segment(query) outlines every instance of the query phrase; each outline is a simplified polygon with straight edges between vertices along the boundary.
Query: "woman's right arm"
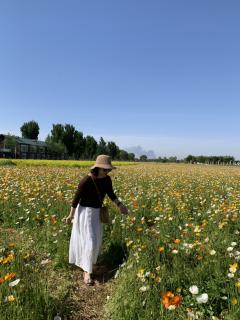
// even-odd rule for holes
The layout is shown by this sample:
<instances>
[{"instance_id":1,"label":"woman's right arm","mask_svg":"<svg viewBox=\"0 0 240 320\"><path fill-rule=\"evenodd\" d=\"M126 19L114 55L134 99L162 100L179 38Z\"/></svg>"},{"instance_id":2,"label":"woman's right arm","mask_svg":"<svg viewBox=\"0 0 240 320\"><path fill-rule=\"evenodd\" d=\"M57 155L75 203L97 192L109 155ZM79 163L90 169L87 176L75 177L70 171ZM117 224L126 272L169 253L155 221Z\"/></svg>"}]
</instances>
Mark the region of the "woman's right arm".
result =
<instances>
[{"instance_id":1,"label":"woman's right arm","mask_svg":"<svg viewBox=\"0 0 240 320\"><path fill-rule=\"evenodd\" d=\"M76 208L71 207L71 209L69 214L70 215L66 217L65 220L67 224L70 224L72 220L73 219L75 214Z\"/></svg>"},{"instance_id":2,"label":"woman's right arm","mask_svg":"<svg viewBox=\"0 0 240 320\"><path fill-rule=\"evenodd\" d=\"M72 201L72 205L70 205L74 208L76 208L83 194L84 190L86 187L87 183L89 179L89 176L84 177L81 181L80 181L76 191L74 197Z\"/></svg>"},{"instance_id":3,"label":"woman's right arm","mask_svg":"<svg viewBox=\"0 0 240 320\"><path fill-rule=\"evenodd\" d=\"M75 214L76 208L82 196L84 190L86 186L88 179L89 179L88 176L85 176L80 182L75 193L74 198L73 198L71 207L70 211L69 216L65 218L66 222L67 223L71 223L72 219L73 219Z\"/></svg>"}]
</instances>

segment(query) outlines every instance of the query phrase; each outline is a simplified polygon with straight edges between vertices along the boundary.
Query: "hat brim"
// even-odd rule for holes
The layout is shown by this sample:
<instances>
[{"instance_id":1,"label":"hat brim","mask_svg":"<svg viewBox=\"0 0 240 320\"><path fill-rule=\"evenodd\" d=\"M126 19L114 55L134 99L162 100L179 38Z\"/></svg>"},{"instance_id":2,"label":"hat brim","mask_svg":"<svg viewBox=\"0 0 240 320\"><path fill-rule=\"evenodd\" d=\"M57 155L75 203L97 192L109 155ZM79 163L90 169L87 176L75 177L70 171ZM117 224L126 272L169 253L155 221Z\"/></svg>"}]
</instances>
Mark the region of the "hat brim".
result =
<instances>
[{"instance_id":1,"label":"hat brim","mask_svg":"<svg viewBox=\"0 0 240 320\"><path fill-rule=\"evenodd\" d=\"M113 170L111 169L116 169L116 167L107 165L95 165L90 168L93 169L97 167L99 168L108 169Z\"/></svg>"}]
</instances>

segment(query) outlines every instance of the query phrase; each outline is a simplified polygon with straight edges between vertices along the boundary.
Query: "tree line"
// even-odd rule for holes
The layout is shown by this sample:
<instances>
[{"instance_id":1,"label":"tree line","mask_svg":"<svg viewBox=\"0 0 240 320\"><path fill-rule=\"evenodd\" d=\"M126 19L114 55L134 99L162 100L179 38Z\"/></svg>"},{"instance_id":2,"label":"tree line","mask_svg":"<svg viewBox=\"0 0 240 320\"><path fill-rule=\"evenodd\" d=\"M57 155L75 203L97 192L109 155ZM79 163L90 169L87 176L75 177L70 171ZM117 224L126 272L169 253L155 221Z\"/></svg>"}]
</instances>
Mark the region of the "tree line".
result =
<instances>
[{"instance_id":1,"label":"tree line","mask_svg":"<svg viewBox=\"0 0 240 320\"><path fill-rule=\"evenodd\" d=\"M109 154L113 160L134 161L138 161L135 157L134 153L129 153L126 151L119 148L114 141L106 142L102 136L98 142L97 142L94 137L90 135L84 136L82 132L78 131L72 124L53 124L50 132L45 140L48 152L60 156L64 154L70 159L89 160L94 160L98 154ZM189 163L218 164L234 164L240 161L231 156L208 156L200 155L201 156L188 155L185 159L178 160L176 156L164 157L159 157L155 159L150 159L145 155L140 155L139 161L147 162L174 163L178 163L182 162ZM23 138L38 140L38 137L40 129L38 123L35 121L24 122L20 129ZM6 145L11 146L15 146L15 138L9 135L5 137Z\"/></svg>"},{"instance_id":2,"label":"tree line","mask_svg":"<svg viewBox=\"0 0 240 320\"><path fill-rule=\"evenodd\" d=\"M190 163L194 164L198 163L205 164L234 164L240 161L236 160L233 156L207 156L201 155L199 156L189 155L183 159L179 160L178 160L176 156L164 157L159 157L156 159L148 159L146 155L142 155L140 158L140 161L158 162L163 163Z\"/></svg>"},{"instance_id":3,"label":"tree line","mask_svg":"<svg viewBox=\"0 0 240 320\"><path fill-rule=\"evenodd\" d=\"M204 156L202 155L198 156L188 155L185 159L186 162L192 163L196 163L213 164L232 164L236 162L235 158L232 156Z\"/></svg>"},{"instance_id":4,"label":"tree line","mask_svg":"<svg viewBox=\"0 0 240 320\"><path fill-rule=\"evenodd\" d=\"M45 140L47 146L48 152L53 153L60 155L63 154L67 154L69 158L74 159L78 159L85 160L87 159L91 160L95 159L97 155L102 154L106 154L110 155L113 160L120 160L131 161L135 160L135 155L119 148L114 141L106 142L102 136L98 142L97 142L94 137L90 135L84 136L82 132L78 131L73 125L69 124L53 124L50 132ZM38 137L40 129L38 123L35 121L30 121L24 123L20 128L23 138L38 140Z\"/></svg>"}]
</instances>

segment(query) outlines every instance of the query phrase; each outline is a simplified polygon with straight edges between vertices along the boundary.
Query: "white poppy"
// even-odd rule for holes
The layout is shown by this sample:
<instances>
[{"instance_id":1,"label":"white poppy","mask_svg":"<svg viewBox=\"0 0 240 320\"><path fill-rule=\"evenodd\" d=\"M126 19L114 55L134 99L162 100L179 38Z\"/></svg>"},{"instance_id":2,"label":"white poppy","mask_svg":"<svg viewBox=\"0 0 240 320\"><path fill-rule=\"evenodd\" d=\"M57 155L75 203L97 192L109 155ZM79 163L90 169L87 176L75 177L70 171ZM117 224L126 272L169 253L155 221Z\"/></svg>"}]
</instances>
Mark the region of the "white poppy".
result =
<instances>
[{"instance_id":1,"label":"white poppy","mask_svg":"<svg viewBox=\"0 0 240 320\"><path fill-rule=\"evenodd\" d=\"M233 278L234 277L234 273L228 273L227 277L228 275L228 278Z\"/></svg>"},{"instance_id":2,"label":"white poppy","mask_svg":"<svg viewBox=\"0 0 240 320\"><path fill-rule=\"evenodd\" d=\"M49 259L44 259L46 260L42 260L40 264L43 265L50 263L52 261Z\"/></svg>"},{"instance_id":3,"label":"white poppy","mask_svg":"<svg viewBox=\"0 0 240 320\"><path fill-rule=\"evenodd\" d=\"M139 291L144 292L148 290L149 290L149 286L143 286L141 287L140 287Z\"/></svg>"},{"instance_id":4,"label":"white poppy","mask_svg":"<svg viewBox=\"0 0 240 320\"><path fill-rule=\"evenodd\" d=\"M216 251L214 250L210 250L210 255L215 255L216 253Z\"/></svg>"},{"instance_id":5,"label":"white poppy","mask_svg":"<svg viewBox=\"0 0 240 320\"><path fill-rule=\"evenodd\" d=\"M17 279L9 283L9 286L12 287L16 286L20 281L20 279Z\"/></svg>"},{"instance_id":6,"label":"white poppy","mask_svg":"<svg viewBox=\"0 0 240 320\"><path fill-rule=\"evenodd\" d=\"M206 293L204 293L196 297L197 302L201 304L203 303L207 303L208 301L208 294Z\"/></svg>"},{"instance_id":7,"label":"white poppy","mask_svg":"<svg viewBox=\"0 0 240 320\"><path fill-rule=\"evenodd\" d=\"M194 285L190 287L189 290L193 295L195 295L199 293L199 290L197 286L195 285Z\"/></svg>"}]
</instances>

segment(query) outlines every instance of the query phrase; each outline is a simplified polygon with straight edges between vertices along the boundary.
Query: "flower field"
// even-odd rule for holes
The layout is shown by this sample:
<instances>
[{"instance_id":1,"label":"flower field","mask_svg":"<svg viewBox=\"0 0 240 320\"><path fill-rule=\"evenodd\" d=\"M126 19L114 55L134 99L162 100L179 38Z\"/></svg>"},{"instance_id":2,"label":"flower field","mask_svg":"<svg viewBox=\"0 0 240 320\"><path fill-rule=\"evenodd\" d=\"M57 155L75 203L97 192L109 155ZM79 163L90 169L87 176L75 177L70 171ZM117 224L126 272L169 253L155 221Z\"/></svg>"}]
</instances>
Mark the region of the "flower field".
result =
<instances>
[{"instance_id":1,"label":"flower field","mask_svg":"<svg viewBox=\"0 0 240 320\"><path fill-rule=\"evenodd\" d=\"M94 161L88 160L83 161L75 160L48 160L28 159L0 159L0 166L8 165L25 166L34 166L61 167L89 167L94 164ZM136 164L134 162L122 161L113 161L113 164L118 166L127 165L132 165Z\"/></svg>"},{"instance_id":2,"label":"flower field","mask_svg":"<svg viewBox=\"0 0 240 320\"><path fill-rule=\"evenodd\" d=\"M116 193L129 209L129 216L122 216L110 202L106 201L111 206L112 224L104 227L104 239L102 255L106 256L110 248L117 244L123 248L126 258L117 271L112 292L106 302L105 308L106 319L116 320L177 319L217 319L240 320L240 247L239 243L240 231L239 215L240 203L240 169L235 167L153 164L148 163L131 166L119 166L117 170L110 173ZM70 287L74 285L70 276L72 267L68 263L68 246L71 228L62 222L62 218L68 214L73 195L80 178L87 174L88 166L84 168L44 166L17 166L0 166L0 319L36 320L41 319L52 319L58 314L63 319L69 319L71 312L71 304L67 303Z\"/></svg>"}]
</instances>

